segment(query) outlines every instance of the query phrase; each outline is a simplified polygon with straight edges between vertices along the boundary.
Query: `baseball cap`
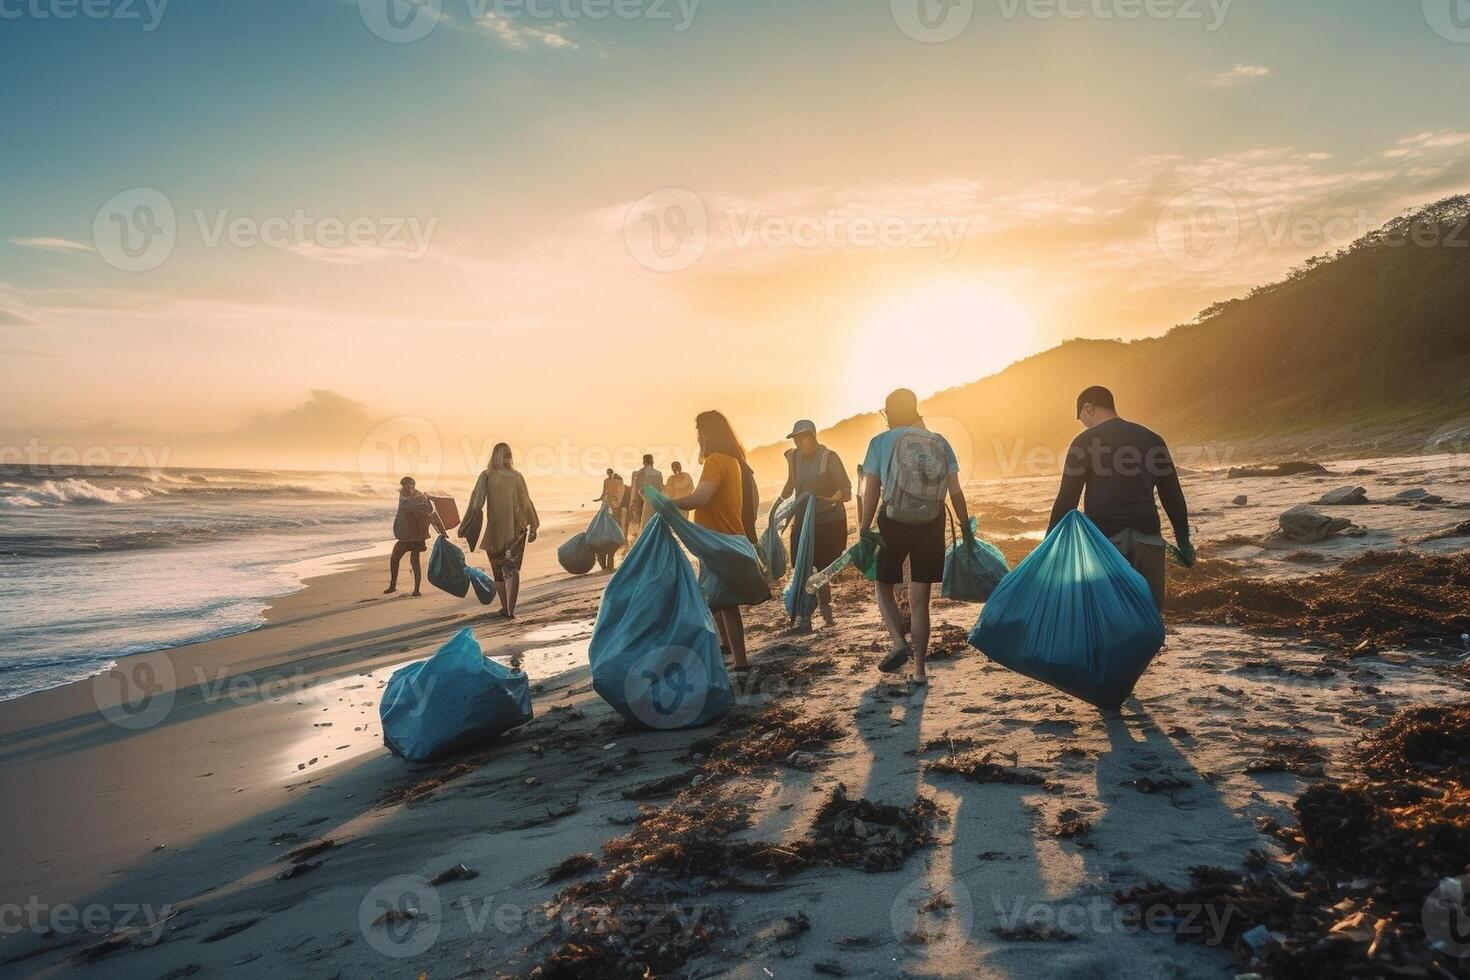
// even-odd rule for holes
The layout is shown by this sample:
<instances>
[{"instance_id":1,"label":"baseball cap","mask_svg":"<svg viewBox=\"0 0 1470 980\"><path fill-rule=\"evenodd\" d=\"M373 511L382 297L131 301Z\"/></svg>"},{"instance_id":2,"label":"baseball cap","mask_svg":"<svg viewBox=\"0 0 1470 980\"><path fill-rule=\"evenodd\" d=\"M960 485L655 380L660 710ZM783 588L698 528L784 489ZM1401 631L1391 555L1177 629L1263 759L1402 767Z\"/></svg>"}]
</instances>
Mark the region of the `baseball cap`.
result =
<instances>
[{"instance_id":1,"label":"baseball cap","mask_svg":"<svg viewBox=\"0 0 1470 980\"><path fill-rule=\"evenodd\" d=\"M815 424L810 420L803 419L796 422L787 437L788 439L793 438L797 435L804 432L815 435L817 431Z\"/></svg>"}]
</instances>

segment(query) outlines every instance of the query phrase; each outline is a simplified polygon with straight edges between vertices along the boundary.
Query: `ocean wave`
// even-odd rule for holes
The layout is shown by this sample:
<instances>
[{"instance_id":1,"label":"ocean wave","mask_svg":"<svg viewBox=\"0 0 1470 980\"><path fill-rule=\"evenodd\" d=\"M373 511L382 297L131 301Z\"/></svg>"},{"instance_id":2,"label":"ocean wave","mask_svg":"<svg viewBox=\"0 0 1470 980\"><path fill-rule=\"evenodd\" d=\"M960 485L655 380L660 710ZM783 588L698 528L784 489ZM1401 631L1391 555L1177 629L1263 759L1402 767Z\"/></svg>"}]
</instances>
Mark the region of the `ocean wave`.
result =
<instances>
[{"instance_id":1,"label":"ocean wave","mask_svg":"<svg viewBox=\"0 0 1470 980\"><path fill-rule=\"evenodd\" d=\"M84 479L70 478L58 480L46 480L30 485L8 482L0 484L0 505L29 508L62 506L67 504L87 505L121 504L141 501L168 491L118 486L112 487L100 486Z\"/></svg>"},{"instance_id":2,"label":"ocean wave","mask_svg":"<svg viewBox=\"0 0 1470 980\"><path fill-rule=\"evenodd\" d=\"M107 479L94 476L44 479L34 482L0 481L0 507L19 509L138 504L162 497L198 499L234 496L255 498L391 500L392 495L378 488L345 480L324 480L313 483L300 480L272 483L214 480L198 475L181 476L152 474Z\"/></svg>"},{"instance_id":3,"label":"ocean wave","mask_svg":"<svg viewBox=\"0 0 1470 980\"><path fill-rule=\"evenodd\" d=\"M0 555L12 558L41 558L177 547L260 533L300 532L338 528L383 528L382 536L387 538L392 516L358 512L342 514L326 513L304 513L292 515L255 515L233 519L214 517L204 523L181 526L174 524L144 528L107 526L59 528L52 532L27 529L27 534L10 533L0 524Z\"/></svg>"}]
</instances>

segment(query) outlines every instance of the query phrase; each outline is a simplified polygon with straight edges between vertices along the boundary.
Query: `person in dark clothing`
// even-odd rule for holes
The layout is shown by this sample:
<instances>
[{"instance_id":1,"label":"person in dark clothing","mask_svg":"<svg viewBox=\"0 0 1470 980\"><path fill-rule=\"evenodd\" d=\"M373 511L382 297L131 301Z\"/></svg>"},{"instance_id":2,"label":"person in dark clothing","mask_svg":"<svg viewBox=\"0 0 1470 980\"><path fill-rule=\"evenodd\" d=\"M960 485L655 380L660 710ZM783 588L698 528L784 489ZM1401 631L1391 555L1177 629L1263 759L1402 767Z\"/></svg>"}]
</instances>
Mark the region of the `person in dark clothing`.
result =
<instances>
[{"instance_id":1,"label":"person in dark clothing","mask_svg":"<svg viewBox=\"0 0 1470 980\"><path fill-rule=\"evenodd\" d=\"M1182 563L1191 568L1196 556L1190 540L1187 505L1170 452L1161 437L1143 426L1118 416L1113 395L1107 388L1096 386L1084 390L1077 398L1077 417L1086 430L1077 436L1068 449L1060 487L1047 530L1052 530L1086 493L1084 512L1115 545L1132 566L1143 575L1161 612L1165 601L1166 546L1155 501L1155 492L1172 524Z\"/></svg>"}]
</instances>

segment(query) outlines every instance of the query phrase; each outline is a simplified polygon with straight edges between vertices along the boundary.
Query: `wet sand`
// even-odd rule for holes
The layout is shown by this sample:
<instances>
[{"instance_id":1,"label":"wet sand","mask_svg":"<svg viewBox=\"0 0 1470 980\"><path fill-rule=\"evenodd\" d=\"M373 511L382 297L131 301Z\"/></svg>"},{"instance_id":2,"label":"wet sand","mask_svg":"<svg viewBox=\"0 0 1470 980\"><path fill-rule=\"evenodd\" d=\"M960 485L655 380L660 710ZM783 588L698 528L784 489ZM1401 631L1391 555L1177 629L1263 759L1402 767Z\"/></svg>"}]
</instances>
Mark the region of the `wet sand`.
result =
<instances>
[{"instance_id":1,"label":"wet sand","mask_svg":"<svg viewBox=\"0 0 1470 980\"><path fill-rule=\"evenodd\" d=\"M584 655L604 577L569 578L553 565L556 540L542 539L529 566L519 622L486 620L471 598L381 599L377 564L328 575L277 604L265 629L170 653L167 668L188 681L155 724L131 730L100 717L91 682L13 701L0 710L0 765L5 785L26 787L3 816L2 901L34 904L54 927L57 902L99 909L96 935L72 925L0 936L4 973L155 977L236 971L294 976L489 976L525 973L588 931L550 905L560 895L585 909L614 894L677 896L685 919L665 946L693 935L679 973L700 976L1197 976L1230 968L1222 944L1177 944L1171 930L1125 928L1112 894L1151 880L1183 885L1193 865L1238 867L1252 849L1281 853L1257 820L1291 821L1291 803L1367 730L1411 703L1462 703L1469 685L1453 651L1382 644L1345 658L1343 637L1171 621L1167 645L1121 712L1109 716L994 665L964 643L979 607L939 602L931 689L916 693L875 673L883 637L864 582L838 580L838 628L786 637L775 602L748 612L754 674L724 725L686 733L633 732L589 690ZM1205 556L1242 563L1230 575L1302 577L1385 547L1454 554L1470 545L1464 536L1410 544L1465 519L1466 474L1436 459L1333 463L1334 472L1372 467L1378 474L1233 481L1214 473L1185 479ZM377 693L395 665L425 656L467 622L494 657L528 651L527 668L576 666L537 681L535 722L499 741L445 762L413 767L386 754L377 727ZM736 883L681 877L667 855L618 856L603 843L633 832L640 805L699 820L725 806L740 819L719 829L721 846L745 857ZM813 827L841 785L847 797L907 808L922 796L936 808L925 838L904 837L895 869L874 873L833 858L832 827ZM1379 504L1335 509L1367 527L1367 534L1298 548L1319 556L1311 563L1259 545L1281 511L1345 484L1364 485L1377 500L1415 484L1445 497L1440 505ZM971 487L983 534L1016 558L1036 543L1055 484L1037 479ZM763 757L773 710L777 729L816 732L803 756ZM1321 765L1278 765L1281 740L1311 743ZM863 855L871 828L840 827ZM426 883L462 863L474 877ZM561 881L546 872L580 854Z\"/></svg>"}]
</instances>

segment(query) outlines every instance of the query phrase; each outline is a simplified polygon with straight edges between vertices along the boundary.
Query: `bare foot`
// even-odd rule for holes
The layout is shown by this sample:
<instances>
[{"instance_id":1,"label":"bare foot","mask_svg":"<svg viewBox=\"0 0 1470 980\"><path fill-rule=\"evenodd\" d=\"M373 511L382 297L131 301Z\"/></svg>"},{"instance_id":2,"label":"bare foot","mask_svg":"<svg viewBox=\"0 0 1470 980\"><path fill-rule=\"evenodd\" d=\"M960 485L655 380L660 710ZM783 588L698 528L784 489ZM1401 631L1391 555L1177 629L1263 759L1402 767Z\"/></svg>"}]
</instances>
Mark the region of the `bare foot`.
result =
<instances>
[{"instance_id":1,"label":"bare foot","mask_svg":"<svg viewBox=\"0 0 1470 980\"><path fill-rule=\"evenodd\" d=\"M411 593L411 597L422 597L422 592L416 590Z\"/></svg>"},{"instance_id":2,"label":"bare foot","mask_svg":"<svg viewBox=\"0 0 1470 980\"><path fill-rule=\"evenodd\" d=\"M397 591L396 586L391 586L382 592L385 595L393 594Z\"/></svg>"}]
</instances>

